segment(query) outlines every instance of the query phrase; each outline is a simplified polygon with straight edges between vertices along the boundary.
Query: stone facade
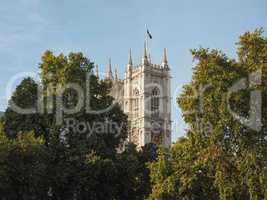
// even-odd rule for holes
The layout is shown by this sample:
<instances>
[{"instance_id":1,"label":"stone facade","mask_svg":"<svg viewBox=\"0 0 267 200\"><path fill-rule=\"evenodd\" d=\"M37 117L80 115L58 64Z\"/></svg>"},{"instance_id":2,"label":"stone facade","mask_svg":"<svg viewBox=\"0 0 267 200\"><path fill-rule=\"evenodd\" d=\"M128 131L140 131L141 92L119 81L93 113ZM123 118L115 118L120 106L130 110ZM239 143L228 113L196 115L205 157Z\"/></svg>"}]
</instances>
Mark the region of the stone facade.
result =
<instances>
[{"instance_id":1,"label":"stone facade","mask_svg":"<svg viewBox=\"0 0 267 200\"><path fill-rule=\"evenodd\" d=\"M109 62L105 78L111 80L113 84L111 94L120 104L125 112L128 116L129 124L129 132L128 141L136 144L139 148L148 143L155 143L168 148L171 144L171 111L170 74L170 70L167 59L166 50L165 48L161 64L152 64L148 51L145 44L144 52L140 64L134 65L132 60L131 51L130 52L128 62L123 80L119 80L116 71L114 77L112 71L111 62Z\"/></svg>"}]
</instances>

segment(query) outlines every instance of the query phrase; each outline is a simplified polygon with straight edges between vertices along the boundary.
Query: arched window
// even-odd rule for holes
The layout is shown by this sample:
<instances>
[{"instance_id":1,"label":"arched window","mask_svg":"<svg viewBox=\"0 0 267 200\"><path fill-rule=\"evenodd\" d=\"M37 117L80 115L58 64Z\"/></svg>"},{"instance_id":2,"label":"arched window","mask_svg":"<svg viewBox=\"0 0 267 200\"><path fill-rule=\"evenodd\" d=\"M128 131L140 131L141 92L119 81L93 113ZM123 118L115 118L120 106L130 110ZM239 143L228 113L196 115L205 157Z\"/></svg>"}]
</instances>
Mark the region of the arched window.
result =
<instances>
[{"instance_id":1,"label":"arched window","mask_svg":"<svg viewBox=\"0 0 267 200\"><path fill-rule=\"evenodd\" d=\"M138 117L139 109L139 92L136 88L133 92L133 109L134 117Z\"/></svg>"},{"instance_id":2,"label":"arched window","mask_svg":"<svg viewBox=\"0 0 267 200\"><path fill-rule=\"evenodd\" d=\"M154 88L152 91L151 102L151 110L153 114L158 114L159 112L159 106L160 102L159 95L160 97L160 92L158 88Z\"/></svg>"}]
</instances>

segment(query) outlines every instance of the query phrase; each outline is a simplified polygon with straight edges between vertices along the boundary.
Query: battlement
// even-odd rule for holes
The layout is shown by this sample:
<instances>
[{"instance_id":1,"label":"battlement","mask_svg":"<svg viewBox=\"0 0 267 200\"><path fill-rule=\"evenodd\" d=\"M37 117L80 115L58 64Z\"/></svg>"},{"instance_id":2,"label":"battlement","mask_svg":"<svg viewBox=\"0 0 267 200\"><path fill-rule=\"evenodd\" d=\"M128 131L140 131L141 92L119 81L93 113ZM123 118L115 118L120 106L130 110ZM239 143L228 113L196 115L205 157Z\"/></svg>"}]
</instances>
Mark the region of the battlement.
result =
<instances>
[{"instance_id":1,"label":"battlement","mask_svg":"<svg viewBox=\"0 0 267 200\"><path fill-rule=\"evenodd\" d=\"M160 64L149 64L147 67L154 70L162 71L166 70L167 72L169 69L168 65L164 66ZM139 64L140 65L133 65L132 68L132 72L134 73L138 71L142 68L143 65Z\"/></svg>"}]
</instances>

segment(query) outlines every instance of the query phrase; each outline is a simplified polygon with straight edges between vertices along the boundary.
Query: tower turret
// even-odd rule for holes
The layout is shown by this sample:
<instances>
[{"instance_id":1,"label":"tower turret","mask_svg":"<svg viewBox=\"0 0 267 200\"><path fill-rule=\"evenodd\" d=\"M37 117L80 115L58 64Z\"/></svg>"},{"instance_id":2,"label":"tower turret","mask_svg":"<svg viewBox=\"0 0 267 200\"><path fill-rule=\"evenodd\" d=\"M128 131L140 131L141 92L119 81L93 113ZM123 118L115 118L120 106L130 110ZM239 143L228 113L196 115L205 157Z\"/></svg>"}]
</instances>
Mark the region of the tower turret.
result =
<instances>
[{"instance_id":1,"label":"tower turret","mask_svg":"<svg viewBox=\"0 0 267 200\"><path fill-rule=\"evenodd\" d=\"M162 64L162 67L166 68L164 69L169 69L168 64L167 55L167 51L165 47L164 50L164 51L161 66Z\"/></svg>"},{"instance_id":2,"label":"tower turret","mask_svg":"<svg viewBox=\"0 0 267 200\"><path fill-rule=\"evenodd\" d=\"M112 68L111 63L111 58L109 58L109 64L108 64L105 78L108 79L113 80Z\"/></svg>"},{"instance_id":3,"label":"tower turret","mask_svg":"<svg viewBox=\"0 0 267 200\"><path fill-rule=\"evenodd\" d=\"M147 53L147 46L145 41L144 46L144 53L142 57L142 61L141 64L144 65L148 65L149 63Z\"/></svg>"},{"instance_id":4,"label":"tower turret","mask_svg":"<svg viewBox=\"0 0 267 200\"><path fill-rule=\"evenodd\" d=\"M132 60L131 49L129 50L128 63L128 67L131 67L133 64Z\"/></svg>"},{"instance_id":5,"label":"tower turret","mask_svg":"<svg viewBox=\"0 0 267 200\"><path fill-rule=\"evenodd\" d=\"M149 52L148 54L148 60L150 64L152 63L151 56Z\"/></svg>"},{"instance_id":6,"label":"tower turret","mask_svg":"<svg viewBox=\"0 0 267 200\"><path fill-rule=\"evenodd\" d=\"M134 66L130 49L125 75L123 82L123 102L122 104L124 112L128 115L129 129L128 141L136 144L139 148L148 143L154 143L168 148L171 144L171 104L170 81L170 76L166 49L164 49L163 56L160 64L152 64L147 44L145 41L144 49L140 64Z\"/></svg>"},{"instance_id":7,"label":"tower turret","mask_svg":"<svg viewBox=\"0 0 267 200\"><path fill-rule=\"evenodd\" d=\"M117 68L115 68L115 81L119 81L118 80Z\"/></svg>"},{"instance_id":8,"label":"tower turret","mask_svg":"<svg viewBox=\"0 0 267 200\"><path fill-rule=\"evenodd\" d=\"M130 78L132 74L133 66L132 56L131 53L131 49L129 50L128 61L125 74L125 78Z\"/></svg>"}]
</instances>

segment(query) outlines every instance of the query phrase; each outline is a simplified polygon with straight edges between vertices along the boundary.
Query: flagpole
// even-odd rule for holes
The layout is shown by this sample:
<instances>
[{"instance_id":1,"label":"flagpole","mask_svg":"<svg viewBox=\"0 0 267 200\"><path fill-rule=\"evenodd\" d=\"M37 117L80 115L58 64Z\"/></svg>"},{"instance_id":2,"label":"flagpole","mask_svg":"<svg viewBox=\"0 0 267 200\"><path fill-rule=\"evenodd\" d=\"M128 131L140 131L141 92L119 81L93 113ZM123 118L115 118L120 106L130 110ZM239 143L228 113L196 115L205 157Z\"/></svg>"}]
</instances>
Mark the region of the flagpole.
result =
<instances>
[{"instance_id":1,"label":"flagpole","mask_svg":"<svg viewBox=\"0 0 267 200\"><path fill-rule=\"evenodd\" d=\"M147 24L145 24L145 38L146 48L147 52L149 52L148 49L148 37L147 30L148 32Z\"/></svg>"}]
</instances>

